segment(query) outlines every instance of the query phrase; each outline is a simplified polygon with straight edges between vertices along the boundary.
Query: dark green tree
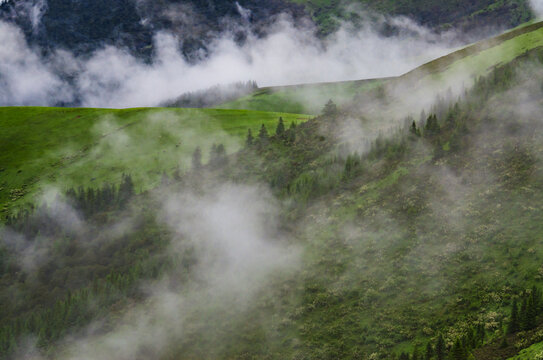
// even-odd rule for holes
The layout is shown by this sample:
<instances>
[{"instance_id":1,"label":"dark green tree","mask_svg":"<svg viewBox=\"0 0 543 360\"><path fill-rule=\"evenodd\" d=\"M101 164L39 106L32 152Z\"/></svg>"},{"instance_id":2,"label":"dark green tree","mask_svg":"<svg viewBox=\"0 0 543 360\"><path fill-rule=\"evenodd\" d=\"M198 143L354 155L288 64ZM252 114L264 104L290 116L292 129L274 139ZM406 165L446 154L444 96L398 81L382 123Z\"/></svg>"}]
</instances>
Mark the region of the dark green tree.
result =
<instances>
[{"instance_id":1,"label":"dark green tree","mask_svg":"<svg viewBox=\"0 0 543 360\"><path fill-rule=\"evenodd\" d=\"M221 167L227 164L227 160L226 151L224 146L222 143L215 146L214 151L211 155L212 155L212 159L210 159L210 163L212 163L212 166L219 167Z\"/></svg>"},{"instance_id":2,"label":"dark green tree","mask_svg":"<svg viewBox=\"0 0 543 360\"><path fill-rule=\"evenodd\" d=\"M436 359L439 360L445 360L446 355L446 351L445 344L444 340L441 334L440 334L437 340L435 351Z\"/></svg>"},{"instance_id":3,"label":"dark green tree","mask_svg":"<svg viewBox=\"0 0 543 360\"><path fill-rule=\"evenodd\" d=\"M253 145L254 141L254 138L252 134L252 131L249 127L246 141L246 145L249 146Z\"/></svg>"},{"instance_id":4,"label":"dark green tree","mask_svg":"<svg viewBox=\"0 0 543 360\"><path fill-rule=\"evenodd\" d=\"M410 130L410 133L416 136L421 136L420 131L417 127L416 124L417 123L413 120L409 130Z\"/></svg>"},{"instance_id":5,"label":"dark green tree","mask_svg":"<svg viewBox=\"0 0 543 360\"><path fill-rule=\"evenodd\" d=\"M199 146L197 146L193 153L192 158L192 169L197 170L201 169L202 167L202 155L201 150Z\"/></svg>"},{"instance_id":6,"label":"dark green tree","mask_svg":"<svg viewBox=\"0 0 543 360\"><path fill-rule=\"evenodd\" d=\"M510 334L516 333L520 328L519 320L518 307L517 301L516 298L513 302L509 322L507 329L507 333Z\"/></svg>"},{"instance_id":7,"label":"dark green tree","mask_svg":"<svg viewBox=\"0 0 543 360\"><path fill-rule=\"evenodd\" d=\"M424 128L424 132L425 136L433 136L439 133L440 129L439 123L438 122L437 117L434 113L427 118L426 124Z\"/></svg>"},{"instance_id":8,"label":"dark green tree","mask_svg":"<svg viewBox=\"0 0 543 360\"><path fill-rule=\"evenodd\" d=\"M431 342L428 342L426 348L425 357L424 355L424 360L431 360L434 353L434 350L432 346Z\"/></svg>"},{"instance_id":9,"label":"dark green tree","mask_svg":"<svg viewBox=\"0 0 543 360\"><path fill-rule=\"evenodd\" d=\"M451 350L451 355L452 360L466 360L466 356L465 351L462 344L459 339L457 339Z\"/></svg>"},{"instance_id":10,"label":"dark green tree","mask_svg":"<svg viewBox=\"0 0 543 360\"><path fill-rule=\"evenodd\" d=\"M134 194L135 193L134 186L132 179L130 175L123 174L122 180L120 185L119 188L119 203L121 207L125 206L128 201Z\"/></svg>"},{"instance_id":11,"label":"dark green tree","mask_svg":"<svg viewBox=\"0 0 543 360\"><path fill-rule=\"evenodd\" d=\"M285 128L284 124L283 119L282 117L279 117L278 125L277 125L275 133L276 133L277 137L282 138L284 138L285 134Z\"/></svg>"},{"instance_id":12,"label":"dark green tree","mask_svg":"<svg viewBox=\"0 0 543 360\"><path fill-rule=\"evenodd\" d=\"M325 105L322 111L322 114L325 116L333 116L337 115L338 111L336 104L330 99Z\"/></svg>"},{"instance_id":13,"label":"dark green tree","mask_svg":"<svg viewBox=\"0 0 543 360\"><path fill-rule=\"evenodd\" d=\"M267 141L269 136L268 137L268 132L265 125L263 123L259 131L258 138L261 144L266 142Z\"/></svg>"}]
</instances>

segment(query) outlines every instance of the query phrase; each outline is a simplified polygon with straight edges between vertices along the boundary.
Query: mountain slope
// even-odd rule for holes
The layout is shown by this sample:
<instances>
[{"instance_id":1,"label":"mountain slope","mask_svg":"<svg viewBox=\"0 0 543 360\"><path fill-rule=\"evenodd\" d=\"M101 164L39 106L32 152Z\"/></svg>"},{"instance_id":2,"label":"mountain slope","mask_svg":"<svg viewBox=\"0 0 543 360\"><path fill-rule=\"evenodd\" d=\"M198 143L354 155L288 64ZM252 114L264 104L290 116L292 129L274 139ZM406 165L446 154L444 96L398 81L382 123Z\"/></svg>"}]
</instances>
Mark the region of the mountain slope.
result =
<instances>
[{"instance_id":1,"label":"mountain slope","mask_svg":"<svg viewBox=\"0 0 543 360\"><path fill-rule=\"evenodd\" d=\"M522 304L531 293L538 302L530 323L522 321L522 332L513 332L524 343L504 346L509 354L535 343L543 320L543 299L531 287L541 288L543 249L540 239L543 234L543 148L541 110L543 51L536 49L482 77L459 98L438 99L428 116L415 121L406 110L404 124L367 142L364 119L356 119L357 113L326 107L324 115L266 137L259 137L223 162L193 170L157 186L152 193L132 197L132 206L117 209L117 202L99 206L91 190L73 195L74 206L85 215L83 230L55 225L56 205L8 220L12 229L49 256L30 270L16 256L26 258L34 253L21 251L8 242L2 253L2 312L4 328L0 332L0 348L6 354L16 348L21 335L35 334L39 351L61 359L85 355L90 359L122 354L163 359L195 358L330 359L396 359L400 353L420 354L428 342L433 350L442 334L448 355L486 360L499 345L510 322L511 304L515 299ZM252 214L262 211L256 198L269 199L261 186L255 190L256 209L246 204L241 186L262 183L280 200L278 220L264 212L265 222L272 225L271 243L300 255L294 266L284 266L261 278L261 264L281 256L265 247L250 251L258 224ZM230 202L222 203L223 194L204 198L203 203L176 194L194 191L200 195L226 185ZM211 279L202 265L227 269L233 256L233 272ZM115 221L135 218L137 226L118 232ZM191 233L193 225L218 212L201 232ZM233 240L215 247L205 241L209 233L212 239L227 237ZM65 334L83 336L84 342L61 341ZM101 320L89 331L79 331L97 318ZM137 285L162 278L153 288ZM168 209L174 226L167 225ZM364 152L353 146L366 145ZM160 204L166 197L166 211ZM203 212L191 213L203 205ZM354 120L363 128L352 127Z\"/></svg>"},{"instance_id":2,"label":"mountain slope","mask_svg":"<svg viewBox=\"0 0 543 360\"><path fill-rule=\"evenodd\" d=\"M543 45L543 21L522 26L490 39L480 41L425 64L401 76L382 79L350 81L336 83L318 84L308 84L297 86L263 88L258 90L254 94L229 102L220 105L221 108L238 109L290 111L317 114L325 102L330 99L339 104L348 104L355 96L364 97L366 93L375 91L381 88L401 86L431 86L436 82L438 87L448 84L462 85L469 87L475 78L486 74L497 66L511 61L526 52ZM412 85L417 82L430 82L425 84Z\"/></svg>"},{"instance_id":3,"label":"mountain slope","mask_svg":"<svg viewBox=\"0 0 543 360\"><path fill-rule=\"evenodd\" d=\"M236 110L186 109L128 109L124 110L12 107L0 108L0 155L1 173L0 192L0 209L6 215L10 208L31 200L45 184L61 184L66 187L76 184L85 186L118 181L123 173L131 173L138 189L145 189L155 186L160 180L163 172L171 175L176 169L183 170L190 167L191 156L197 146L201 146L204 160L207 159L212 144L222 143L229 153L237 150L243 143L247 128L251 128L256 136L261 123L273 128L281 115L287 124L304 121L309 117L304 115Z\"/></svg>"},{"instance_id":4,"label":"mountain slope","mask_svg":"<svg viewBox=\"0 0 543 360\"><path fill-rule=\"evenodd\" d=\"M372 9L382 14L391 15L401 15L408 16L425 25L431 27L445 29L451 27L460 28L467 31L486 26L491 27L514 27L530 19L532 15L528 1L520 0L506 0L494 1L490 0L464 1L459 0L443 2L435 0L429 1L402 1L386 0L382 1L370 0L359 0L347 2L332 0L319 0L315 1L301 0L292 0L297 3L304 4L324 32L330 31L336 24L337 18L343 18L356 17L356 7Z\"/></svg>"},{"instance_id":5,"label":"mountain slope","mask_svg":"<svg viewBox=\"0 0 543 360\"><path fill-rule=\"evenodd\" d=\"M10 212L0 233L0 356L41 356L58 359L150 358L159 359L420 359L423 352L431 359L490 360L533 355L540 349L543 320L543 129L541 24L536 24L495 40L469 47L399 78L338 85L349 92L344 106L327 103L318 117L242 110L1 108L3 181L30 184L29 199L49 179L62 189L33 210ZM180 159L191 162L191 151L198 145L204 150L217 141L227 145L228 155L215 150L207 164L195 164L174 175ZM287 88L288 98L262 92L279 105L309 87ZM263 121L271 131L255 133ZM247 127L256 135L244 142ZM18 206L19 189L10 192ZM338 84L323 84L320 88L332 90ZM357 95L355 89L375 86ZM472 80L457 87L453 81Z\"/></svg>"},{"instance_id":6,"label":"mountain slope","mask_svg":"<svg viewBox=\"0 0 543 360\"><path fill-rule=\"evenodd\" d=\"M205 44L214 34L227 29L230 23L244 22L239 6L245 7L253 15L246 20L256 29L265 27L271 17L282 12L290 13L295 19L303 14L303 9L299 6L283 0L271 0L263 3L251 0L235 2L219 0L207 1L178 1L174 0L144 1L117 0L111 1L99 0L95 1L33 0L18 1L8 0L0 3L0 20L13 22L22 28L29 43L40 46L44 52L60 48L69 50L77 56L87 54L106 45L113 45L126 48L139 57L149 59L153 51L153 35L157 32L165 30L172 32L179 36L184 54L190 59L197 50L206 48Z\"/></svg>"},{"instance_id":7,"label":"mountain slope","mask_svg":"<svg viewBox=\"0 0 543 360\"><path fill-rule=\"evenodd\" d=\"M152 35L165 29L180 37L184 54L189 58L197 57L197 50L206 50L206 42L219 32L232 28L231 24L244 23L251 26L256 34L265 33L266 28L277 14L286 13L297 19L309 15L316 21L322 35L330 33L337 26L337 19L360 21L357 5L362 10L372 10L389 16L406 15L429 27L445 29L452 26L469 30L490 27L510 28L529 20L532 16L526 0L474 1L458 0L445 3L434 0L430 3L413 0L399 2L395 1L352 0L345 2L336 1L274 0L262 2L251 0L241 0L237 2L220 0L206 1L191 0L182 2L175 0L147 1L133 1L125 0L103 1L26 0L22 1L7 0L0 3L0 20L12 22L21 27L29 43L38 46L45 52L60 48L69 50L78 56L87 54L106 45L114 45L125 48L142 58L150 59L153 52ZM240 30L237 35L239 41L243 41L245 34Z\"/></svg>"}]
</instances>

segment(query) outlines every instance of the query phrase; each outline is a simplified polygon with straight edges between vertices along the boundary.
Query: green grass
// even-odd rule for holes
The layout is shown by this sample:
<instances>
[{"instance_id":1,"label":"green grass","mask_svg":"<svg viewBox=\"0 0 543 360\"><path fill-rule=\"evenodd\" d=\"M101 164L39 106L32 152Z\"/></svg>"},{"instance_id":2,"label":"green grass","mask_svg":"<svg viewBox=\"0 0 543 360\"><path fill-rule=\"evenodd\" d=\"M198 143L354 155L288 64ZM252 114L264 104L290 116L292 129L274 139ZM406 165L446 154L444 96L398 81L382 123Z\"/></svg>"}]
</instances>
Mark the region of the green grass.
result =
<instances>
[{"instance_id":1,"label":"green grass","mask_svg":"<svg viewBox=\"0 0 543 360\"><path fill-rule=\"evenodd\" d=\"M119 110L107 109L83 109L28 107L5 107L0 109L0 212L6 212L10 208L27 201L33 201L43 187L48 185L59 186L63 189L77 185L87 186L93 184L99 185L105 182L118 183L123 172L133 174L138 191L156 186L164 171L170 175L178 167L182 169L189 167L192 153L197 146L201 146L205 160L213 143L223 143L229 153L239 150L250 127L256 135L261 124L265 124L270 131L274 130L279 117L283 117L287 125L291 122L301 122L307 119L307 115L237 110L193 109L152 109L146 108Z\"/></svg>"},{"instance_id":2,"label":"green grass","mask_svg":"<svg viewBox=\"0 0 543 360\"><path fill-rule=\"evenodd\" d=\"M218 107L226 109L245 109L267 111L278 111L294 113L298 113L319 114L327 101L331 99L339 105L344 104L351 99L357 94L372 90L385 83L388 79L377 79L373 80L364 80L324 83L262 88L252 94L233 101L222 104Z\"/></svg>"},{"instance_id":3,"label":"green grass","mask_svg":"<svg viewBox=\"0 0 543 360\"><path fill-rule=\"evenodd\" d=\"M509 62L527 51L538 47L543 46L543 21L523 26L521 26L496 37L478 42L447 55L427 63L400 77L399 80L412 79L419 79L429 75L439 79L448 78L460 74L467 75L471 77L482 76L486 74L495 67Z\"/></svg>"},{"instance_id":4,"label":"green grass","mask_svg":"<svg viewBox=\"0 0 543 360\"><path fill-rule=\"evenodd\" d=\"M508 359L506 360L536 360L543 359L543 342L542 342L535 344L519 352L519 354Z\"/></svg>"},{"instance_id":5,"label":"green grass","mask_svg":"<svg viewBox=\"0 0 543 360\"><path fill-rule=\"evenodd\" d=\"M427 80L442 85L444 81L457 80L468 85L465 80L485 75L495 67L509 62L528 51L543 45L543 22L537 22L522 25L499 36L470 45L427 63L399 77L378 79L298 85L292 86L262 88L250 95L219 105L225 109L244 109L266 111L279 111L297 113L319 114L324 104L331 99L339 105L350 103L355 95L359 95L374 90L380 86L390 84L401 84L405 82Z\"/></svg>"}]
</instances>

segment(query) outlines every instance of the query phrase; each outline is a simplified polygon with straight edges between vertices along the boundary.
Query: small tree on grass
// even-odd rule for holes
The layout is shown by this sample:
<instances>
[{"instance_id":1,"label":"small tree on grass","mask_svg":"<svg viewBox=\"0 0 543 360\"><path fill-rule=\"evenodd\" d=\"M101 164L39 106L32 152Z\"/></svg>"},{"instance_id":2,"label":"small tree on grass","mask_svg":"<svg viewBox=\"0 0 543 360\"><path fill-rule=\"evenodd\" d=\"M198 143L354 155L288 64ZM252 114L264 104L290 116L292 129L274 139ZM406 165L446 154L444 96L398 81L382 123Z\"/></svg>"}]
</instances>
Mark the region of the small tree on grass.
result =
<instances>
[{"instance_id":1,"label":"small tree on grass","mask_svg":"<svg viewBox=\"0 0 543 360\"><path fill-rule=\"evenodd\" d=\"M284 138L285 134L285 128L284 124L283 119L284 118L280 117L279 118L278 124L276 128L276 133L277 137L282 138Z\"/></svg>"}]
</instances>

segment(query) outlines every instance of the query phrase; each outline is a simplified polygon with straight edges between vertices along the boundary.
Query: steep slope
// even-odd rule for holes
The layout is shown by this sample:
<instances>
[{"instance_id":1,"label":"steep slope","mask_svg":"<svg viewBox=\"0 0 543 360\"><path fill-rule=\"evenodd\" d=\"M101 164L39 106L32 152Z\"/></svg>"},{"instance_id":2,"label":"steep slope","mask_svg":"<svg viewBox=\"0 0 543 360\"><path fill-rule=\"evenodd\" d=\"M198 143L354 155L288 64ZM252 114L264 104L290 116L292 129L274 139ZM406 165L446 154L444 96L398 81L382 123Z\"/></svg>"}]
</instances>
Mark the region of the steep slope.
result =
<instances>
[{"instance_id":1,"label":"steep slope","mask_svg":"<svg viewBox=\"0 0 543 360\"><path fill-rule=\"evenodd\" d=\"M536 49L480 78L461 98L439 99L426 117L416 121L406 112L404 125L369 141L365 150L351 146L364 144L366 122L354 113L327 107L324 115L287 130L278 125L275 135L259 137L223 162L195 169L162 184L149 193L132 197L132 206L118 208L125 181L104 206L95 186L72 194L74 207L84 214L85 225L73 228L55 222L58 204L9 219L11 230L28 240L23 252L8 241L0 255L3 264L0 348L7 355L24 345L24 335L35 334L38 350L57 359L85 358L134 357L173 359L218 358L297 359L302 358L341 359L396 359L399 353L420 354L429 342L432 355L442 335L444 339L443 351L459 359L487 360L495 351L511 321L510 311L513 300L523 304L521 328L511 334L519 340L500 353L520 350L540 341L537 330L542 324L541 272L543 223L543 147L541 113L543 51ZM281 253L250 245L259 241L253 230L261 225L252 215L261 212L259 197L273 203L262 187L255 188L250 207L240 186L263 183L280 200L277 220L263 210L264 222L276 230L268 235L275 246L288 246L289 254L299 254L294 266L281 266L269 276L259 277L267 260L281 258ZM50 254L30 268L16 256L27 259L37 252ZM186 191L215 194L201 203L192 196L178 196ZM117 220L131 219L138 225L118 232ZM203 265L229 270L210 278ZM212 191L227 184L227 201ZM206 238L220 239L225 236L232 241L211 245ZM190 229L209 217L203 228L193 233ZM533 313L526 315L529 297ZM153 279L163 279L153 286L148 285ZM342 137L346 127L351 137ZM98 318L97 325L84 328ZM147 286L138 287L141 278Z\"/></svg>"},{"instance_id":2,"label":"steep slope","mask_svg":"<svg viewBox=\"0 0 543 360\"><path fill-rule=\"evenodd\" d=\"M329 102L317 118L290 114L224 110L3 108L6 138L2 139L6 179L17 185L26 170L42 185L50 174L45 165L59 165L60 176L52 179L66 191L39 208L9 216L0 233L0 356L43 356L58 359L148 358L165 359L419 359L423 351L431 358L490 360L538 355L543 324L543 243L543 129L541 24L536 24L492 41L472 46L360 94L340 108ZM206 147L222 141L229 149L204 165L187 166L187 172L173 174L180 158L189 163L194 146ZM242 135L264 122L270 130L243 142ZM458 75L472 81L454 89ZM372 80L356 86L372 86ZM54 129L49 139L42 134Z\"/></svg>"}]
</instances>

